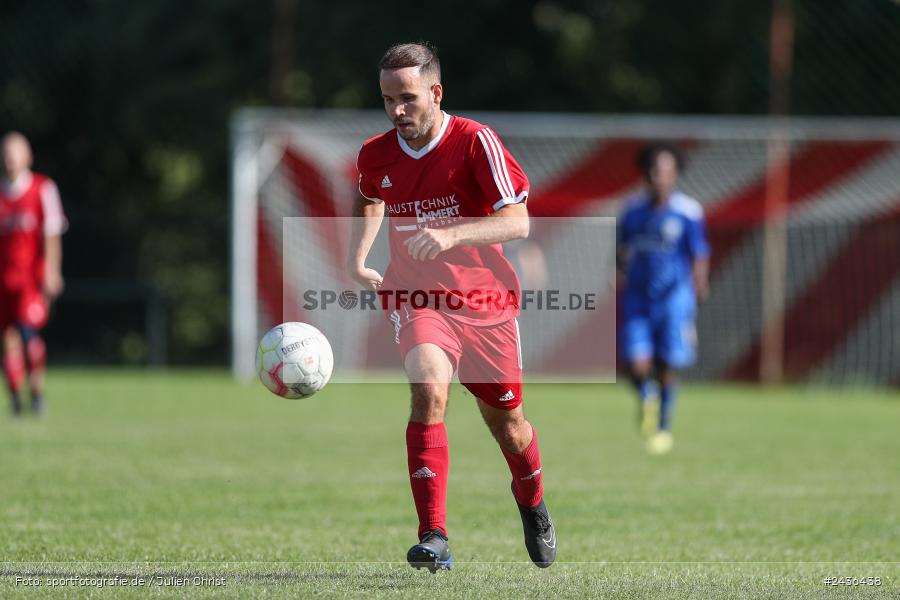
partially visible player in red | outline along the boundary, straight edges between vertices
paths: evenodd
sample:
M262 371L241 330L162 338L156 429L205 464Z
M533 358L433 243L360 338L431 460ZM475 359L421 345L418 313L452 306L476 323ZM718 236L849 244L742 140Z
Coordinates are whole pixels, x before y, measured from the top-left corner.
M61 272L62 252L61 236L67 225L57 187L50 177L31 171L32 153L28 140L20 133L12 132L5 135L0 142L3 176L0 180L0 332L2 336L3 372L11 398L13 414L18 415L22 409L20 392L27 373L30 381L31 406L33 413L42 414L45 408L43 390L46 349L39 331L47 323L49 303L62 292L64 284Z
M527 552L538 567L548 567L556 557L556 533L543 499L542 470L537 437L522 408L522 374L516 303L482 302L488 292L507 299L521 295L515 271L503 254L501 242L528 237L529 228L526 201L529 189L526 175L490 127L441 111L443 92L439 59L429 44L399 44L389 49L380 61L380 86L385 109L395 128L364 143L358 158L360 196L356 199L349 262L350 275L364 287L381 292L445 292L442 303L433 300L426 309L392 296L394 304L388 309L394 335L411 386L412 404L406 435L410 483L419 519L418 542L406 554L411 566L435 571L452 566L447 537L445 500L449 466L448 440L444 420L452 374L475 396L483 418L500 447L512 475L512 491L522 518ZM391 260L384 276L366 266L367 256L387 211L389 218Z

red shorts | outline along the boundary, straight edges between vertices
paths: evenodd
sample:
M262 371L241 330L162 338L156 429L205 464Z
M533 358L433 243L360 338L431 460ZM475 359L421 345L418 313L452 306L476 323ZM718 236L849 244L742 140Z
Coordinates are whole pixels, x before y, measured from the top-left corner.
M514 318L495 325L479 326L464 324L431 309L392 312L390 316L395 329L395 337L402 359L415 346L425 343L432 343L444 350L458 375L460 382L475 396L492 407L508 410L518 407L522 402L522 371L521 352L518 325Z
M0 329L4 329L11 325L22 324L39 330L46 324L49 314L47 303L42 293L34 288L24 288L26 289L8 290L0 289Z

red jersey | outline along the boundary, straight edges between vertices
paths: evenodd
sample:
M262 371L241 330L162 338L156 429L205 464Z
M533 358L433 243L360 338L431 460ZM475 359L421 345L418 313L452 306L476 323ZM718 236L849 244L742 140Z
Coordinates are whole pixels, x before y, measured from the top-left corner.
M431 261L415 261L403 243L423 228L438 228L489 215L506 205L526 202L530 184L523 170L490 128L471 120L443 113L443 122L438 136L419 151L413 150L394 129L366 141L361 148L357 161L360 193L373 202L384 202L388 216L391 260L384 277L382 291L421 291L429 296L428 306L469 324L486 325L498 323L518 315L520 289L515 270L504 256L501 244L454 247ZM411 308L423 308L410 298Z
M40 286L43 280L44 258L44 236L63 234L67 224L55 182L43 175L26 171L13 182L0 181L0 290L21 290Z

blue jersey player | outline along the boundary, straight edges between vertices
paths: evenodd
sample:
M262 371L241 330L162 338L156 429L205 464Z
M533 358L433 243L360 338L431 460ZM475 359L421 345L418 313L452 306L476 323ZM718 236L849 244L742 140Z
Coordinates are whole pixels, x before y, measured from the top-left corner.
M618 222L617 235L617 260L626 282L623 296L620 348L640 398L642 431L648 436L648 451L655 454L668 453L672 447L671 421L676 395L676 371L694 363L696 338L694 322L698 299L704 300L708 292L709 245L706 238L702 207L697 201L676 190L677 179L683 167L682 154L675 146L659 143L643 150L637 160L646 180L646 190L628 203Z

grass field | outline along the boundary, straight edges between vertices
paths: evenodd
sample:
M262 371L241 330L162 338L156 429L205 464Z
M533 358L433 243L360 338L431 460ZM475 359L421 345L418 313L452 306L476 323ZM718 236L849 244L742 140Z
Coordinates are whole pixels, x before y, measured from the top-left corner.
M763 598L900 597L900 397L891 392L692 386L684 389L677 416L675 452L663 458L646 456L636 429L633 399L625 386L550 385L526 387L526 410L540 432L548 502L559 532L559 563L542 572L526 562L519 518L509 493L506 465L479 419L472 398L455 388L448 420L452 461L448 511L455 570L434 575L410 569L404 562L406 548L414 542L415 520L405 466L406 389L399 385L333 385L309 401L281 401L258 386L235 385L224 372L192 371L161 374L88 370L51 373L48 416L44 420L0 418L0 597L151 597L580 598ZM187 586L162 586L156 578L141 588L49 587L53 579L74 577L188 577ZM880 577L881 586L825 586L824 577ZM192 577L223 578L226 585L193 585ZM34 576L41 586L25 586L20 577Z

